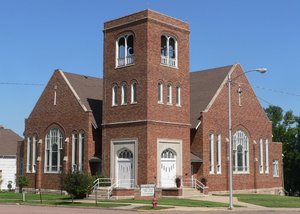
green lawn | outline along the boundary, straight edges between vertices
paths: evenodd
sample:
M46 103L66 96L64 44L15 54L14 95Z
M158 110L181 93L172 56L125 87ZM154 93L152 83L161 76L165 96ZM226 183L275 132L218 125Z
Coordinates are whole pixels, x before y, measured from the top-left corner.
M187 199L169 198L162 198L158 199L158 205L180 206L193 207L228 207L228 204L224 203L214 202L198 200ZM130 203L147 204L151 204L152 202L152 200L144 200L126 199L122 199L118 200L115 200L111 202L120 203ZM106 200L101 200L101 202L104 202L108 200Z
M234 196L238 198L239 201L249 203L266 207L283 208L300 208L300 197L282 196L272 195L252 194L235 194Z
M95 207L101 207L108 208L112 207L127 206L131 204L110 203L110 200L105 203L98 203L96 206L95 202L76 202L72 203L71 201L71 197L69 196L57 194L42 194L42 205L46 205L65 206L74 206ZM21 193L7 192L1 192L0 195L0 203L12 203L33 204L37 204L41 205L40 196L39 194L27 193L26 192L25 198L25 202L23 202L23 197Z

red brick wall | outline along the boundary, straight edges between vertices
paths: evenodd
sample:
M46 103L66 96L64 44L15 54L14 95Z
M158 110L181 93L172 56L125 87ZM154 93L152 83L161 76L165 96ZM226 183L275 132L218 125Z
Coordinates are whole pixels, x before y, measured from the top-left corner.
M146 10L141 12L104 23L104 73L103 140L103 171L108 177L110 174L110 143L112 139L119 139L134 138L138 140L138 184L144 183L155 182L157 169L157 139L161 138L178 139L183 141L183 172L190 176L189 117L190 100L189 65L189 28L187 23L177 20L149 10ZM115 48L118 37L127 32L131 32L134 36L134 65L119 68L115 68ZM162 34L171 35L177 39L178 45L178 68L172 68L161 65L160 43ZM121 83L125 81L129 85L132 80L136 80L138 84L137 91L137 104L128 104L125 106L120 105L121 99ZM117 83L119 87L118 106L112 107L112 84ZM157 104L157 85L159 81L163 81L164 87L163 98L164 104ZM182 107L176 106L175 94L177 85L181 86ZM172 83L172 105L167 105L167 83ZM139 123L111 124L125 121L142 121ZM162 120L169 123L161 123Z
M273 177L272 166L272 160L277 159L281 164L282 144L276 144L272 142L272 135L271 124L258 101L258 100L244 74L235 79L234 78L242 73L242 69L238 64L232 75L233 82L232 83L231 97L232 111L232 136L239 129L241 129L248 134L249 142L249 158L250 174L233 174L233 189L240 189L238 190L248 189L282 187L282 175L278 178ZM198 130L191 147L201 151L201 145L203 145L203 170L198 171L198 177L206 177L209 191L221 191L228 190L228 168L229 164L228 157L228 143L226 137L228 140L228 87L225 85L212 105L207 112L203 112L202 117L202 123ZM209 175L209 133L211 132L215 134L215 156L216 157L216 134L221 134L222 140L222 174L217 176L215 167L215 175ZM260 138L269 140L269 174L259 174L259 162L255 162L255 158L259 159L259 140ZM238 97L237 92L238 88L238 84L240 84L242 89L242 106L238 106ZM255 140L258 144L253 144ZM216 158L215 159L215 166L216 164Z
M33 135L37 133L38 139L42 139L42 143L39 147L38 155L42 159L38 163L38 188L49 189L60 189L60 181L61 175L58 173L44 173L45 145L45 139L46 135L51 128L58 127L62 132L64 137L64 141L69 137L69 142L64 142L64 155L67 156L67 161L64 161L64 172L71 170L72 148L72 132L76 131L78 133L83 130L85 133L85 155L84 170L90 172L89 164L88 160L95 154L95 144L100 144L99 137L96 142L94 142L92 130L93 129L91 121L91 112L84 112L82 108L58 71L56 71L51 78L29 117L25 122L25 132L24 161L24 169L26 173L27 147L27 136L33 137ZM54 87L57 86L56 93L57 91L57 105L53 105L54 99ZM30 187L33 187L33 173L26 174L30 180ZM99 131L95 130L99 136Z

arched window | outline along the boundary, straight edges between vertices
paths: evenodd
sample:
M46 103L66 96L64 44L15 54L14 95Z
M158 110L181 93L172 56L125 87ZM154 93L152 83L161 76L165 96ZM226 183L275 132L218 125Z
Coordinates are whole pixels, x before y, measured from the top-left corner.
M80 132L79 137L79 152L77 153L79 153L78 157L79 155L78 169L79 171L83 171L84 169L84 154L85 148L84 150L85 142L85 134L82 130L82 132Z
M114 86L113 84L112 91L112 106L114 106L118 105L118 92L117 94L118 90L118 86L115 84Z
M239 130L234 134L233 139L233 166L234 172L238 172L242 173L245 172L249 172L249 147L248 138L246 134L241 130Z
M121 98L121 103L122 105L126 105L127 103L127 84L125 83L122 84L121 96L122 100Z
M117 40L116 43L116 66L118 67L133 64L134 62L134 50L133 35L131 34L127 34L129 35L124 35Z
M161 64L173 67L177 67L177 43L176 39L170 36L166 35L162 35L161 38Z
M169 83L167 86L167 104L172 104L172 85Z
M175 159L176 158L176 154L173 150L169 149L164 150L161 154L161 158L164 159Z
M61 131L57 128L53 128L48 132L46 136L45 155L45 172L59 172L61 169L63 156L62 158L63 140L63 136Z
M137 83L135 82L134 81L131 85L131 103L137 103Z
M163 83L162 82L158 82L158 103L163 103Z
M176 88L176 104L177 106L181 106L181 88L182 87L178 86Z
M78 135L77 133L73 133L72 136L72 171L77 171L78 169Z
M133 155L131 151L127 149L124 149L120 151L118 155L118 158L131 159L133 158Z
M38 147L38 139L36 135L33 136L32 153L32 172L36 172L37 161L38 149L37 151Z

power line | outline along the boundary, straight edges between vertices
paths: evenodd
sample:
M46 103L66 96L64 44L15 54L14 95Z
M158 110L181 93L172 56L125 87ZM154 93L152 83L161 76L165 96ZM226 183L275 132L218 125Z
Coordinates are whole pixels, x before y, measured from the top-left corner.
M259 86L255 85L252 85L253 87L258 88L264 90L270 91L276 93L278 93L291 96L300 97L300 94L292 93L284 91L273 89Z
M17 85L32 86L42 86L45 84L33 83L23 83L9 82L0 82L0 85Z

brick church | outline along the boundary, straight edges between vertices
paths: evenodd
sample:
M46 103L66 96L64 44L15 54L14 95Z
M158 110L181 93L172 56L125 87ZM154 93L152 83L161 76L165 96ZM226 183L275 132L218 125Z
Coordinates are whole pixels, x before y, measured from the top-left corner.
M62 175L70 171L86 172L92 175L105 175L118 189L133 189L142 184L156 184L157 188L164 190L166 195L173 194L171 190L192 186L195 181L210 192L228 192L229 145L228 128L228 74L233 79L231 92L233 187L234 191L263 192L274 193L282 189L282 145L272 141L272 126L251 87L240 64L236 64L202 71L190 72L189 48L189 36L190 32L188 23L151 10L144 10L139 12L104 23L104 54L103 79L70 73L59 70L55 71L25 123L24 142L18 146L18 173L23 172L30 180L29 189L57 190L61 188ZM180 186L176 187L175 178L179 178L181 182Z

